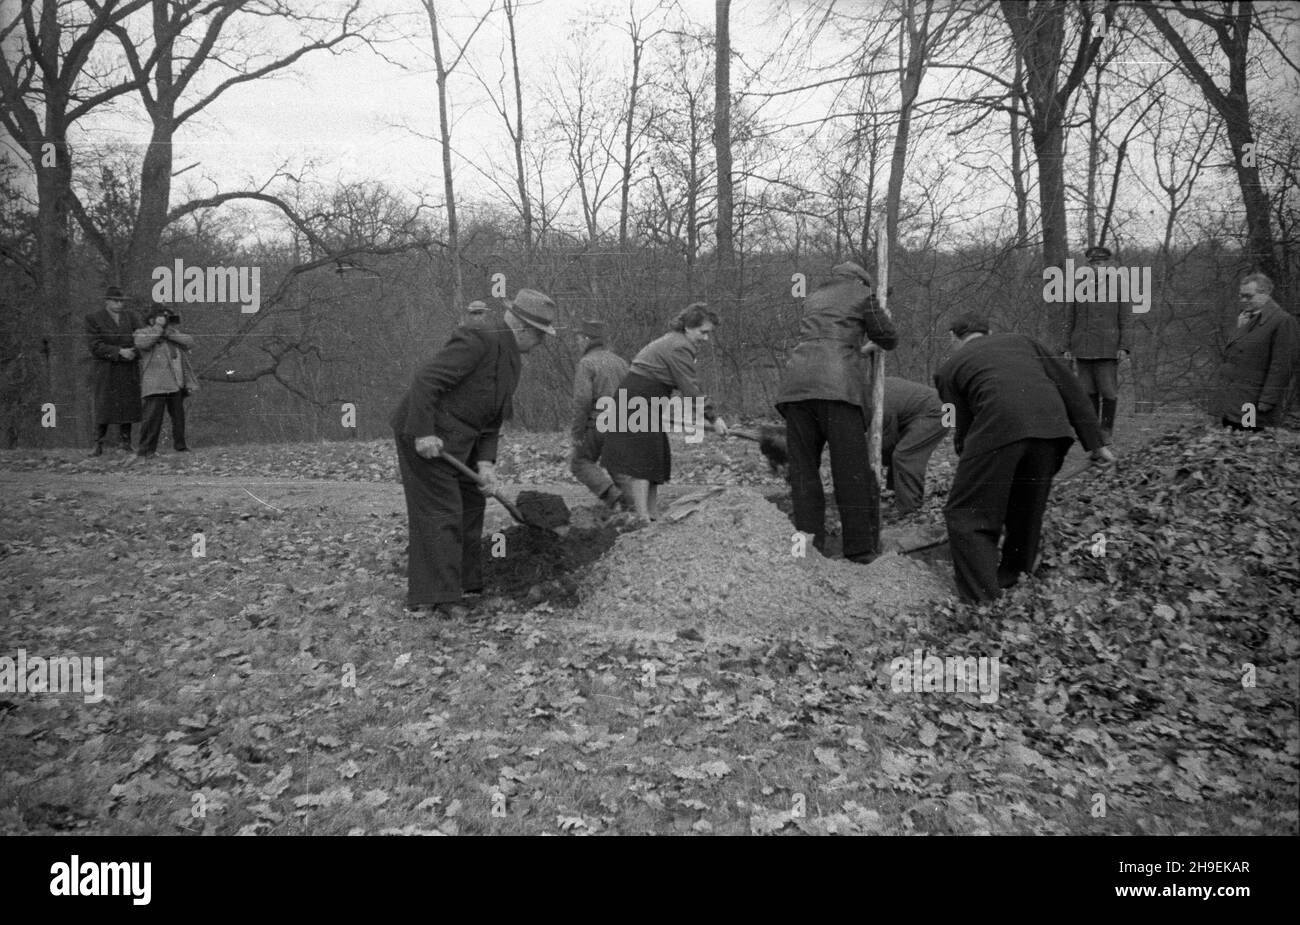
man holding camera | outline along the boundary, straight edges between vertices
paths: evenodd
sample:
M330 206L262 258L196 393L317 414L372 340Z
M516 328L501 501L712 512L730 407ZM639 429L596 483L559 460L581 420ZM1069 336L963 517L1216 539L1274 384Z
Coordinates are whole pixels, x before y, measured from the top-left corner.
M186 452L184 399L198 384L189 362L188 354L194 343L194 337L179 331L180 318L165 305L154 302L145 318L149 325L134 331L134 343L141 356L141 393L143 397L143 420L135 459L154 457L156 451L165 410L171 420L173 445L177 452Z

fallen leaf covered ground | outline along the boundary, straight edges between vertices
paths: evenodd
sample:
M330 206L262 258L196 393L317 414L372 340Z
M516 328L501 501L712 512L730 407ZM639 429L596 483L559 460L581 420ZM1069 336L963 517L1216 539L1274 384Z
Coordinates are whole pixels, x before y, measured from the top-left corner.
M336 479L398 492L387 442L218 448L163 460L146 472L58 451L0 453L6 515L0 530L0 654L103 656L106 695L0 693L0 833L749 833L1296 833L1300 743L1297 715L1300 643L1300 439L1290 430L1246 438L1186 423L1126 449L1119 468L1062 481L1054 491L1042 575L982 610L955 605L942 571L908 558L872 591L871 568L789 557L790 524L764 496L781 492L753 447L729 440L674 447L676 482L727 487L680 520L628 533L585 512L563 538L506 529L506 557L489 560L490 598L462 623L415 619L402 612L405 520L340 490L342 501L280 508L214 485L256 478ZM928 656L998 659L997 693L898 690L896 664ZM561 435L511 434L503 466L517 484L567 481ZM946 448L935 460L921 526L934 529L953 461ZM708 570L744 560L756 566L710 576ZM92 486L64 477L99 473Z

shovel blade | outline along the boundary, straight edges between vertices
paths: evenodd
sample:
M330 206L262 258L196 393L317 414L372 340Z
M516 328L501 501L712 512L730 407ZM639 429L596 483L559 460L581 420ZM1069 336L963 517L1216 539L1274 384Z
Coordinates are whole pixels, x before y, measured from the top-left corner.
M546 529L554 529L568 525L570 521L570 512L563 498L558 495L527 490L518 495L515 505L520 521L530 526Z

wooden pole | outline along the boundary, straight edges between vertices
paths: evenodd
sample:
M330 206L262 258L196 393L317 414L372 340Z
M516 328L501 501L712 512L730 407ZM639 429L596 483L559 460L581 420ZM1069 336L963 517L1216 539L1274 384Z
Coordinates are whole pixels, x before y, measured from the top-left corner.
M884 408L884 350L877 349L871 353L870 370L871 418L868 434L870 465L876 477L878 488L884 484L883 477L882 443ZM887 235L879 235L877 242L877 267L876 286L877 300L882 310L891 318L887 304L889 261L889 241Z

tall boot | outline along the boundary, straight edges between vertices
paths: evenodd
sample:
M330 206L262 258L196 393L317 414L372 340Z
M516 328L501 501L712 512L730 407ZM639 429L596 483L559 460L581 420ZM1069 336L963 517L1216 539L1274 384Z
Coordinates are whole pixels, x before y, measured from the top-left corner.
M1108 440L1110 439L1113 433L1116 413L1117 409L1117 398L1101 398L1101 414L1100 418L1102 428Z

